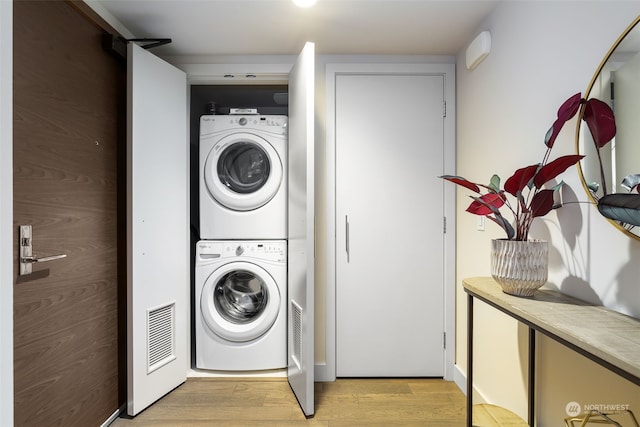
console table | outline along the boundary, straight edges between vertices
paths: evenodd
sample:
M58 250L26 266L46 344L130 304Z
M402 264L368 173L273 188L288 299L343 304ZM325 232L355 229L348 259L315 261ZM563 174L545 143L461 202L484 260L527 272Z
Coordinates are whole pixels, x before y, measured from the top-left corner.
M614 311L601 306L596 306L552 290L539 289L533 297L526 298L513 296L503 293L499 284L491 277L476 277L463 280L463 288L468 295L467 380L467 426L472 427L473 365L473 308L474 298L482 301L527 325L529 329L528 372L528 424L534 427L535 409L534 403L535 379L535 344L536 332L541 333L570 348L615 373L640 386L640 320Z

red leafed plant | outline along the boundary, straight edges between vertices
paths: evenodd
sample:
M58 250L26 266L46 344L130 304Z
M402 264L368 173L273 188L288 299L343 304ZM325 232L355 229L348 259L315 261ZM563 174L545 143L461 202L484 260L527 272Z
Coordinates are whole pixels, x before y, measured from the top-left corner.
M582 159L584 155L566 155L549 162L550 153L556 139L564 124L574 116L583 103L590 114L585 114L584 119L593 135L606 135L611 133L611 121L607 117L614 117L608 106L597 99L584 100L580 92L565 101L558 110L557 118L545 136L544 141L547 149L541 163L530 165L519 169L504 182L504 187L500 188L501 181L499 175L493 175L488 185L471 182L461 176L446 175L439 177L471 190L478 194L470 196L473 200L466 210L473 214L485 216L503 228L509 240L526 241L534 218L543 216L562 205L554 205L554 193L560 189L565 182L559 183L551 188L545 188L545 185ZM505 207L513 214L514 220L513 225L503 217L500 209ZM515 198L515 203L509 200L507 193ZM615 122L613 122L613 132L615 135Z

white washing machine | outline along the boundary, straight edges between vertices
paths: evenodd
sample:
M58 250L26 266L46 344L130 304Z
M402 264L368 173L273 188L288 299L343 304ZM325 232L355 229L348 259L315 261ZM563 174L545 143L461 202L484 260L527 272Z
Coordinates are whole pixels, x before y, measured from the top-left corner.
M200 239L287 239L287 117L271 115L207 115L200 118L200 149L199 153L200 175Z
M196 367L202 369L232 371L247 371L283 368L287 366L287 290L286 241L201 241L197 243L195 266L195 327Z

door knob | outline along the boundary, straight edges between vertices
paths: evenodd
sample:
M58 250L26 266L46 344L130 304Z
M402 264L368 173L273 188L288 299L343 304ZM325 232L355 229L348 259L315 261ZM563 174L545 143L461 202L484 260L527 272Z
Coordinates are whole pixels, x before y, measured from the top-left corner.
M33 255L32 238L32 225L20 225L20 231L19 243L20 249L20 275L27 275L32 273L32 264L35 263L46 262L64 258L68 256L64 254L42 257L37 257Z

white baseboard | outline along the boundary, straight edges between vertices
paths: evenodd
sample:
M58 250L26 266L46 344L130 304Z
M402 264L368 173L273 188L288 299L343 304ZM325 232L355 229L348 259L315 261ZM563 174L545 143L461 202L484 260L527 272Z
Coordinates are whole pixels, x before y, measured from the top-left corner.
M460 369L458 365L454 365L454 371L453 380L460 390L466 395L467 395L467 391L466 374L463 373Z
M315 368L314 372L315 378L315 382L334 382L336 379L335 372L332 370L330 370L328 365L325 361L325 363L319 363L315 364Z
M190 369L187 373L187 378L200 378L211 377L222 378L226 377L231 378L287 378L287 372L286 367L282 369L256 371L219 371L195 369Z
M458 365L455 365L454 374L454 382L465 395L467 395L467 381L466 374L461 371ZM473 390L474 394L473 397L474 403L487 403L488 401L486 398L484 393L476 387L474 385Z

